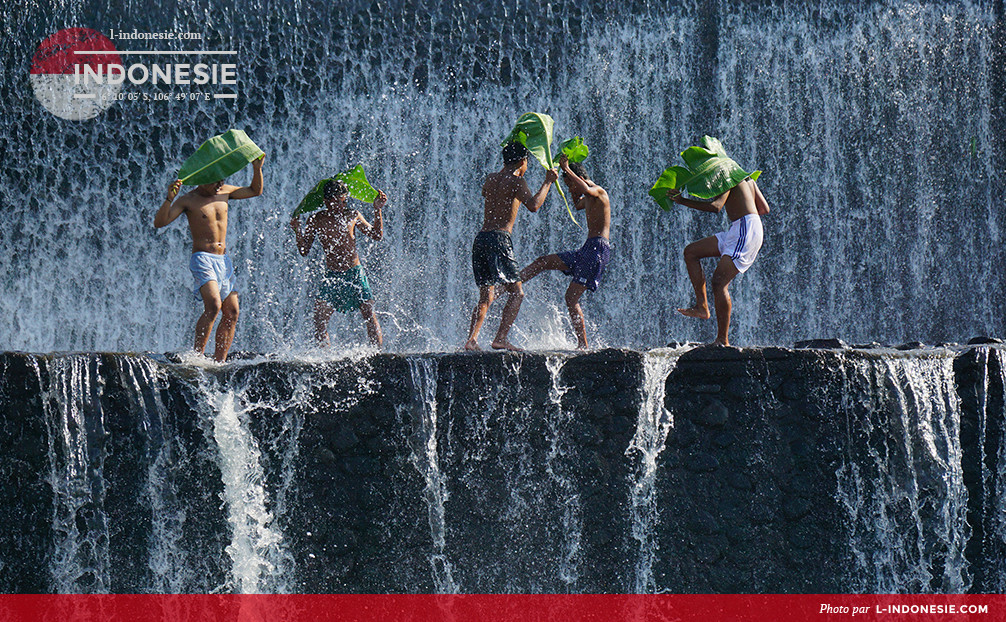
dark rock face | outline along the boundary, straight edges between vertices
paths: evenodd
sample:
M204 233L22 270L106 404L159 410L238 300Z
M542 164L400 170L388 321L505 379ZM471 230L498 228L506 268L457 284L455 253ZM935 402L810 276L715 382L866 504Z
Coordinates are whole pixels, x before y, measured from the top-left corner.
M658 589L680 592L1002 591L1005 532L996 512L1003 502L1003 357L995 347L952 350L748 349L699 347L658 354L608 350L583 355L510 353L387 355L313 363L255 359L220 367L196 368L135 355L95 354L52 356L0 353L0 472L3 476L0 587L9 592L84 591L515 592L621 592Z

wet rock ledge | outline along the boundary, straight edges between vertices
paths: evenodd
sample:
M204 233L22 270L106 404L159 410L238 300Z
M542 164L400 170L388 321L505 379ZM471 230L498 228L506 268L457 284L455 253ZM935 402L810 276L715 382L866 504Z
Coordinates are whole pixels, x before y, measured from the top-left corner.
M237 590L252 584L260 591L345 592L566 592L712 592L1003 591L998 564L1006 541L992 509L1003 501L1003 349L995 344L913 349L854 349L830 341L801 349L683 348L641 352L383 355L319 362L251 358L220 367L192 367L149 355L97 353L40 355L0 352L0 521L0 588L7 592L90 591L120 592ZM244 470L240 485L263 494L265 517L227 482L234 463ZM238 574L234 543L245 536L258 556L251 573ZM233 420L253 450L221 431Z

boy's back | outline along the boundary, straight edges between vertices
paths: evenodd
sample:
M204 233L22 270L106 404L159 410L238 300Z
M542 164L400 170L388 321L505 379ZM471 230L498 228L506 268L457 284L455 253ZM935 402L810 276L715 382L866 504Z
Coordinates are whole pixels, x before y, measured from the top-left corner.
M521 202L519 195L522 188L530 195L525 182L522 177L515 176L512 171L503 170L487 175L482 188L482 194L485 200L484 207L484 221L481 232L499 230L511 233L514 226Z

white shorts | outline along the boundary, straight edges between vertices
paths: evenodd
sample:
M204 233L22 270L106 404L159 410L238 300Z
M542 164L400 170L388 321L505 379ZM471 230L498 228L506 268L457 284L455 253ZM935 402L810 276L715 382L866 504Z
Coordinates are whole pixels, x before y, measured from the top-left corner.
M760 216L753 214L748 214L739 219L732 222L728 231L715 234L721 256L729 256L738 270L743 273L753 264L763 243L763 230Z

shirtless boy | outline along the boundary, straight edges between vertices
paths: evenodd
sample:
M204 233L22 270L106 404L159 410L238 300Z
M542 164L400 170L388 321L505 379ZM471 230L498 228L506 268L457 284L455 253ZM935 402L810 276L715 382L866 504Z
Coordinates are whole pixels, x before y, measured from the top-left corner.
M524 177L527 170L528 150L521 143L506 144L502 152L504 164L501 170L487 176L482 189L484 200L484 223L473 244L472 253L473 272L480 296L472 315L468 339L464 346L464 350L478 350L477 338L488 310L495 298L495 287L500 284L508 295L497 334L491 345L494 349L521 350L507 341L508 333L518 313L524 296L510 236L521 204L525 204L531 212L536 212L543 204L550 186L559 178L555 170L547 171L544 182L536 194L532 195Z
M677 310L685 316L706 319L710 317L706 291L706 282L700 259L710 257L720 257L712 278L712 285L718 331L714 343L725 346L729 345L728 334L732 304L727 288L731 281L740 273L747 271L754 261L762 245L763 237L761 217L769 212L769 207L755 181L749 178L708 202L683 198L680 191L669 189L667 195L674 202L699 211L718 213L724 208L731 223L728 230L691 243L683 251L689 277L695 290L696 302L692 307Z
M564 181L569 189L577 210L585 210L588 229L587 240L579 250L540 256L520 273L520 280L526 283L545 270L558 270L573 278L566 291L565 298L572 325L578 341L578 349L585 351L588 347L583 313L579 301L585 290L596 291L611 254L609 239L610 219L610 202L605 190L590 179L581 163L569 163L566 155L561 155L559 161Z
M371 290L356 249L356 233L358 229L374 240L381 240L383 236L382 208L386 205L387 197L381 190L374 202L374 224L369 223L359 211L347 207L348 189L342 181L331 180L324 187L324 208L308 217L305 227L301 231L299 218L295 217L289 222L295 233L299 253L304 257L308 254L316 237L320 240L325 256L326 272L319 285L315 301L314 324L316 341L322 347L329 346L328 324L333 312L349 313L358 309L364 318L370 343L378 347L382 345L382 332L373 308Z
M159 228L168 225L184 213L187 217L193 244L189 267L194 279L194 295L204 303L204 311L196 323L194 350L201 355L204 351L217 315L223 313L216 333L214 359L219 362L225 361L234 337L239 312L238 297L232 261L225 253L226 243L228 200L249 198L262 195L264 155L253 162L254 175L250 186L240 187L225 184L221 181L197 186L174 202L181 186L181 180L175 180L169 188L167 197L154 217L154 227Z

